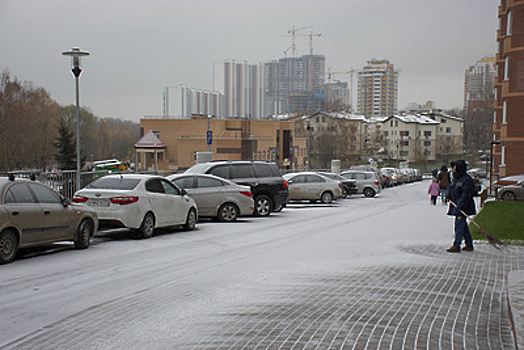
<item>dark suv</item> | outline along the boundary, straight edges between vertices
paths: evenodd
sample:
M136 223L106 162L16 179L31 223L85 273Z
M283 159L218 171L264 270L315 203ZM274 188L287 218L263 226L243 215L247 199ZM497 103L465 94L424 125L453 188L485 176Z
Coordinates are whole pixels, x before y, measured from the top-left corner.
M271 211L279 211L284 207L288 200L288 188L287 181L283 179L278 168L275 163L259 161L217 161L197 164L188 169L185 173L191 173L212 174L232 181L238 184L250 186L255 204L254 215L259 216L268 216Z

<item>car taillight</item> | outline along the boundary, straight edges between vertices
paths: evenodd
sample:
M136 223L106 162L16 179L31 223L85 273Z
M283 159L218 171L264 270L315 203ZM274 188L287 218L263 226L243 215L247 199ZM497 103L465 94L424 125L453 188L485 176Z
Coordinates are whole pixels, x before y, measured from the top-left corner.
M251 198L252 196L252 192L250 191L240 191L240 193Z
M135 196L120 196L118 197L114 197L110 198L111 203L115 204L124 205L131 204L137 202L139 199L139 197Z
M342 186L342 184L343 183L339 182L338 185L340 189L344 188Z
M375 181L375 185L379 186L377 185L379 185L379 181Z
M288 183L288 181L287 180L283 180L283 187L284 189L288 189L289 188Z
M72 202L75 203L85 203L88 199L87 197L79 195L74 195L72 199Z

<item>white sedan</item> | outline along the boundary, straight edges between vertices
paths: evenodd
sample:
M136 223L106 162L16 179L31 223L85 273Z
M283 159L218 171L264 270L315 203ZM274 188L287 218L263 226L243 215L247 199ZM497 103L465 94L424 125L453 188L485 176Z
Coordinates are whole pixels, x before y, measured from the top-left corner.
M83 203L95 209L101 226L124 227L139 230L142 237L147 238L152 236L155 228L183 225L186 230L194 230L198 216L197 207L193 199L188 196L185 191L180 189L166 178L154 175L128 174L106 176L95 181L82 190L76 192L73 198L73 203Z
M289 173L282 176L288 181L289 191L289 200L307 200L314 201L319 200L323 203L331 203L332 200L337 198L342 197L342 185L340 181L336 181L314 172L304 172L300 173Z

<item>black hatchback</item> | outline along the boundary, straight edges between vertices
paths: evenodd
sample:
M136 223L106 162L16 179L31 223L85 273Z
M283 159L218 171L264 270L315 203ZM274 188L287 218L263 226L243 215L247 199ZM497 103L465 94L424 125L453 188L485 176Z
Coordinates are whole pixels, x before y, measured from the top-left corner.
M243 185L250 186L255 204L254 215L259 216L267 216L273 211L279 211L284 207L288 200L288 186L275 163L259 161L217 161L197 164L188 169L185 173L193 173L210 174L230 180L238 184Z

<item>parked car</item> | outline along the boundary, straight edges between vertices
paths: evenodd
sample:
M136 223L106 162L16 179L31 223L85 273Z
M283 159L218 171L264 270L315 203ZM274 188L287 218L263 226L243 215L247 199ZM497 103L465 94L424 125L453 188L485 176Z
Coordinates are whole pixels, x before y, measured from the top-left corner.
M346 198L348 195L352 195L357 193L358 190L356 185L356 181L351 179L347 179L339 175L334 173L324 172L317 172L320 174L329 178L333 180L340 181L342 185L342 197Z
M98 215L100 226L123 227L138 230L143 238L148 238L152 236L156 228L183 225L186 230L194 230L198 213L195 201L187 195L185 190L181 190L166 178L154 175L128 174L121 174L117 175L108 175L93 182L85 188L76 192L73 198L73 202L83 204L94 209Z
M520 181L515 184L511 185L507 185L502 187L498 190L498 198L505 201L513 201L517 200L521 201L524 200L524 181Z
M389 186L396 186L400 184L401 184L399 177L399 172L397 168L391 168L385 167L380 169L380 173L387 175L389 179Z
M268 216L273 211L279 211L284 207L288 200L288 185L286 180L282 177L278 168L275 163L260 161L219 161L215 162L199 163L186 170L186 174L211 174L234 182L241 185L250 186L255 204L254 215L259 216Z
M300 173L289 173L282 176L287 180L289 188L289 200L306 200L315 201L319 200L323 203L331 203L333 199L342 197L342 186L341 182L313 172L304 172Z
M467 173L471 176L475 178L476 177L486 178L487 177L487 173L485 169L481 168L474 168L467 171Z
M91 237L97 233L98 219L95 211L90 208L73 204L49 187L39 182L4 177L0 179L0 264L9 263L15 258L19 248L34 246L60 241L73 241L75 249L84 249L89 247Z
M254 208L254 203L250 187L239 185L231 181L208 174L175 174L167 177L180 188L186 190L188 195L194 199L198 208L199 216L204 217L215 217L222 221L235 221L238 216L252 215Z
M368 171L350 170L341 173L340 175L346 178L356 180L357 187L358 191L357 193L362 194L366 197L373 197L381 191L381 187L380 180L376 172Z

